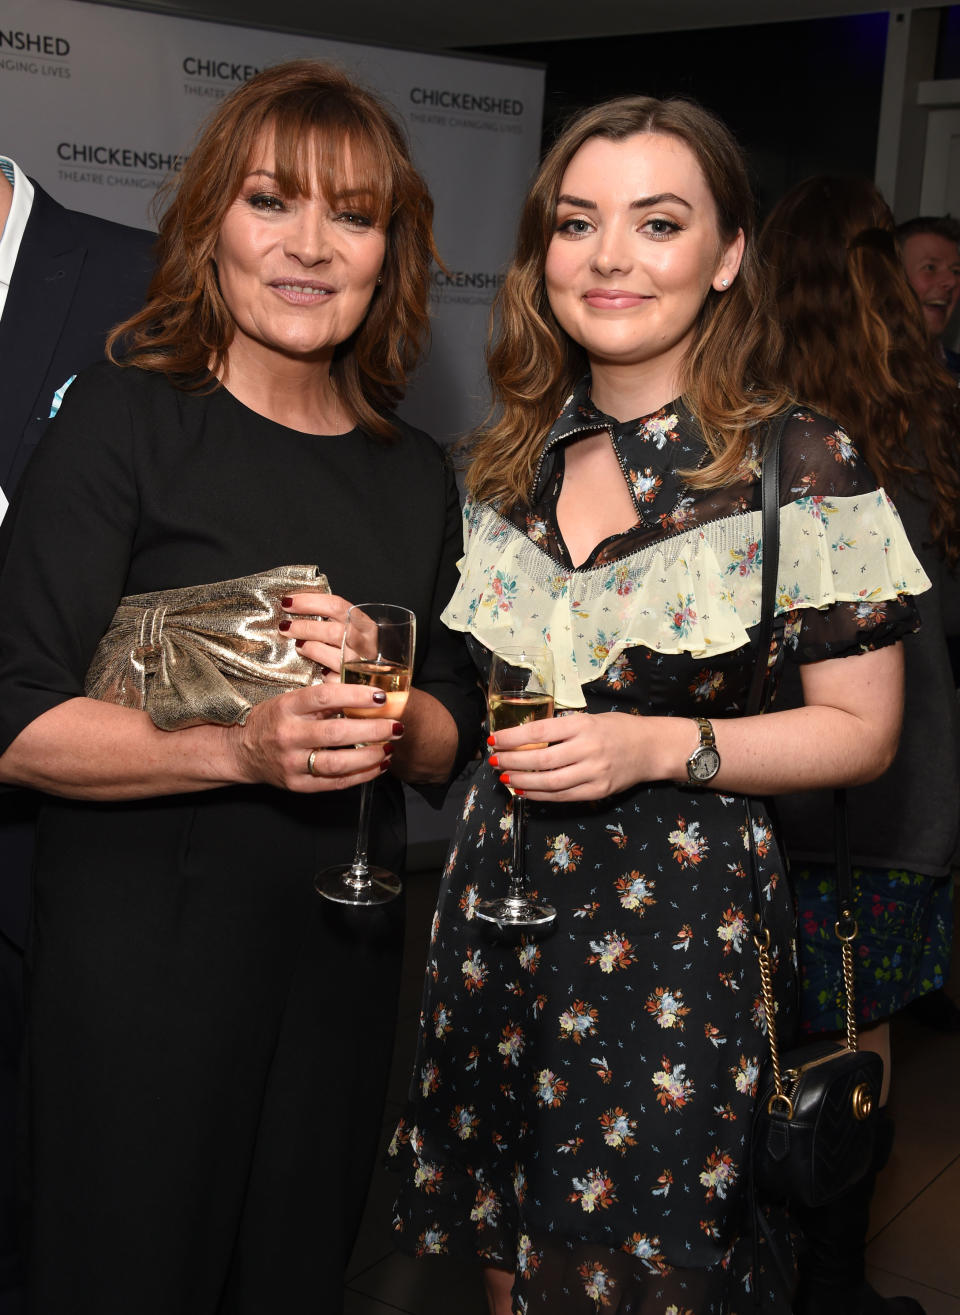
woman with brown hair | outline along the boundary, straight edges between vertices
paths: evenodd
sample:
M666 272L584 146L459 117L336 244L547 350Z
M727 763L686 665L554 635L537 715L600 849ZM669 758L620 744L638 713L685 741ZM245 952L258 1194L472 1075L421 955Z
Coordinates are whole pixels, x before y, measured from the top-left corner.
M492 757L467 799L439 896L410 1101L391 1148L404 1176L397 1216L403 1246L417 1254L455 1251L483 1263L491 1312L702 1314L753 1310L745 1214L746 1160L758 1068L766 1050L747 848L745 796L870 779L893 757L900 715L900 635L916 621L907 593L925 583L886 500L833 421L794 407L767 372L777 339L752 243L753 203L740 151L721 122L691 103L630 97L581 113L547 154L523 208L516 254L503 286L490 368L498 411L474 446L460 583L444 619L466 635L480 668L507 645L550 645L560 716L490 736ZM792 711L743 715L758 652L761 463L771 420L788 410L781 455L781 623L770 665L800 655L806 706ZM485 935L476 904L503 892L512 818L506 783L528 800L526 863L532 889L558 911L553 933L512 943ZM780 1035L791 1031L793 907L782 860L763 805L754 801L755 841L776 949ZM865 584L885 604L860 623L856 599ZM764 1309L780 1309L769 1273L756 1277Z
M955 570L960 552L960 473L956 385L931 352L922 313L902 266L890 210L871 181L856 177L814 177L795 187L773 208L760 239L785 337L775 375L782 385L839 418L879 482L893 495L908 538L933 586L918 601L922 628L905 642L904 727L895 761L882 778L848 793L848 824L859 931L855 963L861 1046L879 1051L885 1061L884 1104L890 1084L890 1015L942 984L950 966L952 918L951 868L960 834L960 767L957 705L944 633L960 631L960 591ZM832 796L814 793L783 799L780 812L800 908L801 1024L807 1033L842 1032L844 1025L842 975L837 938ZM800 1216L807 1240L797 1309L805 1315L904 1315L921 1310L911 1299L882 1300L865 1282L863 1251L874 1179L891 1151L893 1123L884 1118L872 1173L831 1206ZM876 603L865 593L861 613L868 617Z
M266 1311L336 1310L375 1152L392 1041L403 909L340 909L315 894L316 870L352 857L359 785L377 779L370 856L397 870L406 841L400 780L441 785L472 750L481 711L462 641L443 629L438 614L454 584L460 518L454 483L434 442L391 414L426 338L432 204L395 120L379 101L330 66L306 61L267 70L236 91L213 115L176 183L160 225L159 268L144 310L112 335L113 359L73 383L5 521L0 588L0 781L43 790L30 985L30 1264L36 1310L92 1315L261 1315ZM349 600L400 603L419 619L413 687L401 722L385 715L382 691L339 683L339 652ZM140 618L121 677L104 677L98 644L114 616ZM225 581L246 586L266 574L293 582L254 598L259 610L223 621ZM178 729L135 704L136 685L163 678ZM203 596L179 630L165 600L195 586ZM365 713L361 746L344 709ZM183 703L199 698L203 713L183 716ZM335 592L318 593L318 567Z

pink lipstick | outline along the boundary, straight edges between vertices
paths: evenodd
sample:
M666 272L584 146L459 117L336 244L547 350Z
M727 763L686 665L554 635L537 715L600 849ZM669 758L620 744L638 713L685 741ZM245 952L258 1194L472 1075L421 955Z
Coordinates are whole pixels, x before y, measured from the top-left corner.
M604 289L594 288L586 291L583 295L583 300L592 307L600 310L617 309L629 309L652 299L640 294L619 289Z

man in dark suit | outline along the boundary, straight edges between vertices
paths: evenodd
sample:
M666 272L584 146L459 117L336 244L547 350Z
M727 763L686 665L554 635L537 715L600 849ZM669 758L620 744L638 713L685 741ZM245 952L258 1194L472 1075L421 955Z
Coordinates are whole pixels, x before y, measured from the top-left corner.
M107 331L141 307L153 269L153 234L64 208L21 172L14 162L0 154L0 358L3 398L0 408L0 518L50 418L58 390L82 368L102 358ZM22 957L27 931L35 801L28 792L0 793L0 1315L19 1312L19 1271L15 1243L13 1145L17 1076L22 1040Z
M4 398L0 414L0 485L8 500L26 462L48 422L54 392L75 372L103 357L106 332L142 306L153 267L153 234L63 208L33 182L33 196L0 319L0 345ZM0 226L3 230L14 200L15 189L0 163ZM20 186L29 181L20 175Z

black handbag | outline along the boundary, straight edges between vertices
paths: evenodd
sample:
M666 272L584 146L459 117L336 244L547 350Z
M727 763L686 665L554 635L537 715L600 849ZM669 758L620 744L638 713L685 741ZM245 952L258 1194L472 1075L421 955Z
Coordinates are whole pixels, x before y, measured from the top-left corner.
M846 1007L845 1040L818 1039L780 1054L770 958L770 932L764 917L765 904L756 852L751 802L746 800L748 848L754 887L754 940L758 953L770 1055L760 1072L754 1118L752 1168L755 1194L760 1201L777 1202L789 1200L816 1207L839 1196L867 1173L872 1158L882 1077L882 1060L875 1052L857 1050L852 942L857 936L846 826L845 791L835 791L835 832L839 915L834 929L841 943ZM747 705L747 715L764 711L769 657L773 632L776 581L779 553L779 443L786 417L771 431L762 466L762 586L758 657Z

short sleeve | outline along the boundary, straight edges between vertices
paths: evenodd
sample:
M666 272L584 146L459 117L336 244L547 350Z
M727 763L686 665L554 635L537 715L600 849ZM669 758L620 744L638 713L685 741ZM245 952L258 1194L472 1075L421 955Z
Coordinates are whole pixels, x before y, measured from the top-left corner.
M837 423L813 411L799 408L785 426L781 450L781 541L778 610L784 617L784 647L788 660L805 663L863 653L891 644L919 628L919 614L912 595L929 587L890 499L882 492L849 435ZM846 596L816 607L790 605L791 566L798 566L816 536L833 577L846 577Z
M28 466L0 530L0 751L4 751L25 726L52 707L82 694L84 677L95 648L123 595L137 523L138 499L132 452L133 422L117 368L98 365L78 376Z

